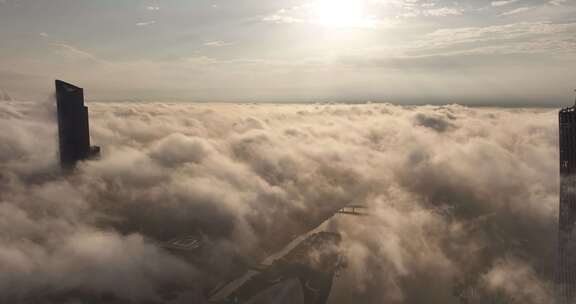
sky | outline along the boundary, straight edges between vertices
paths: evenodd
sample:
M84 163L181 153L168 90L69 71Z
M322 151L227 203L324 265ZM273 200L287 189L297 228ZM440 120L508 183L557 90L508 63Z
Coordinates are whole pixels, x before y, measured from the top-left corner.
M134 0L128 1L106 0L0 0L0 89L15 99L35 99L48 97L56 77L85 87L88 100L276 102L392 102L404 104L441 103L459 103L471 105L555 106L570 104L576 84L576 1L572 0L285 0Z

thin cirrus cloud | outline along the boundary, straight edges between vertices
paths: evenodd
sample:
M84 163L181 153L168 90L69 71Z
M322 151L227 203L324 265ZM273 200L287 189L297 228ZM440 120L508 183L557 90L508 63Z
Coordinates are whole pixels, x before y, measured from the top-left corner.
M235 43L222 41L218 40L214 40L216 41L209 41L204 43L203 45L207 47L223 47L232 45Z
M491 5L495 7L504 6L512 4L518 2L518 0L505 0L503 1L495 1L491 2Z
M520 7L509 11L503 12L505 13L500 14L500 16L510 16L520 14L536 9L538 7L529 6L531 7Z
M141 27L148 26L158 23L154 20L150 20L152 21L144 21L136 23L136 27L137 26Z
M130 95L142 99L166 96L187 100L253 100L296 101L325 99L358 100L370 99L408 101L417 93L419 100L440 101L432 95L448 96L454 87L463 87L462 82L477 83L468 98L456 97L462 102L517 102L539 99L541 103L561 104L572 89L567 80L576 72L565 70L576 61L575 54L564 51L573 45L569 31L556 30L571 24L576 7L568 1L557 0L540 2L504 0L486 2L462 0L457 1L315 0L260 2L218 4L218 10L213 7L214 2L182 1L165 5L155 1L139 6L114 6L99 1L88 5L81 0L57 11L71 16L35 15L41 10L31 10L28 5L45 6L47 2L30 1L6 1L0 12L1 37L8 47L0 49L0 70L5 86L21 83L23 75L30 79L30 89L8 88L15 95L24 95L35 90L39 78L48 83L64 71L71 79L87 83L98 98L115 99ZM518 75L536 72L546 76L537 91ZM82 35L65 36L57 26L59 18L66 18L70 28L76 28ZM82 52L98 59L81 61ZM28 34L38 32L39 27L51 37ZM491 81L489 75L501 75L501 82ZM412 90L413 85L424 86L427 90ZM11 18L26 11L27 18ZM55 49L54 43L72 47ZM456 71L468 77L455 77ZM228 90L215 90L223 84ZM89 70L79 62L92 65ZM126 93L119 97L119 87ZM368 62L378 62L372 68ZM150 86L145 92L139 89ZM10 73L14 79L6 79Z

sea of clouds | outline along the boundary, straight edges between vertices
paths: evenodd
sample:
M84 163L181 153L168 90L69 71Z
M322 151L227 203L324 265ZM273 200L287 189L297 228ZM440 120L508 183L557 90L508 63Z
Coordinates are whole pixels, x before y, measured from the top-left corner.
M101 159L82 163L74 174L67 176L60 174L57 158L57 133L54 102L0 102L0 303L205 303L206 290L239 269L238 265L262 259L312 225L316 217L347 204L366 205L369 217L337 216L325 228L342 233L342 248L347 258L347 268L337 276L329 303L415 303L438 304L459 303L459 297L472 296L484 301L531 304L552 303L556 244L558 192L558 146L556 110L550 109L518 109L470 108L456 105L412 107L386 104L338 105L325 104L289 105L130 103L89 103L92 143L103 146ZM197 253L178 254L163 247L158 241L191 234L203 242ZM274 303L292 303L293 296L277 297Z

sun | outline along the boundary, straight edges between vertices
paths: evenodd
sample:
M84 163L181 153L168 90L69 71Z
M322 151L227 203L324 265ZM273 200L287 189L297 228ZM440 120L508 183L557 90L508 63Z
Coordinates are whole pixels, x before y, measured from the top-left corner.
M312 4L313 21L316 23L326 27L335 28L351 28L370 27L374 24L374 20L370 18L366 14L366 7L364 1L360 0L319 0Z

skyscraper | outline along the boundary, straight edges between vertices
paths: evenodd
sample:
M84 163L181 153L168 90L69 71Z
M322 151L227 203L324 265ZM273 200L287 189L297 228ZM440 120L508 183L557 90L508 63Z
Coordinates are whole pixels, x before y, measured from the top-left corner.
M55 85L56 89L58 120L59 142L61 167L66 171L72 170L78 161L98 156L100 152L100 148L95 146L90 146L88 109L84 104L84 100L83 89L56 79Z
M576 284L576 190L576 102L575 106L562 109L559 113L559 133L560 155L560 191L558 245L558 304L570 304L575 303Z

